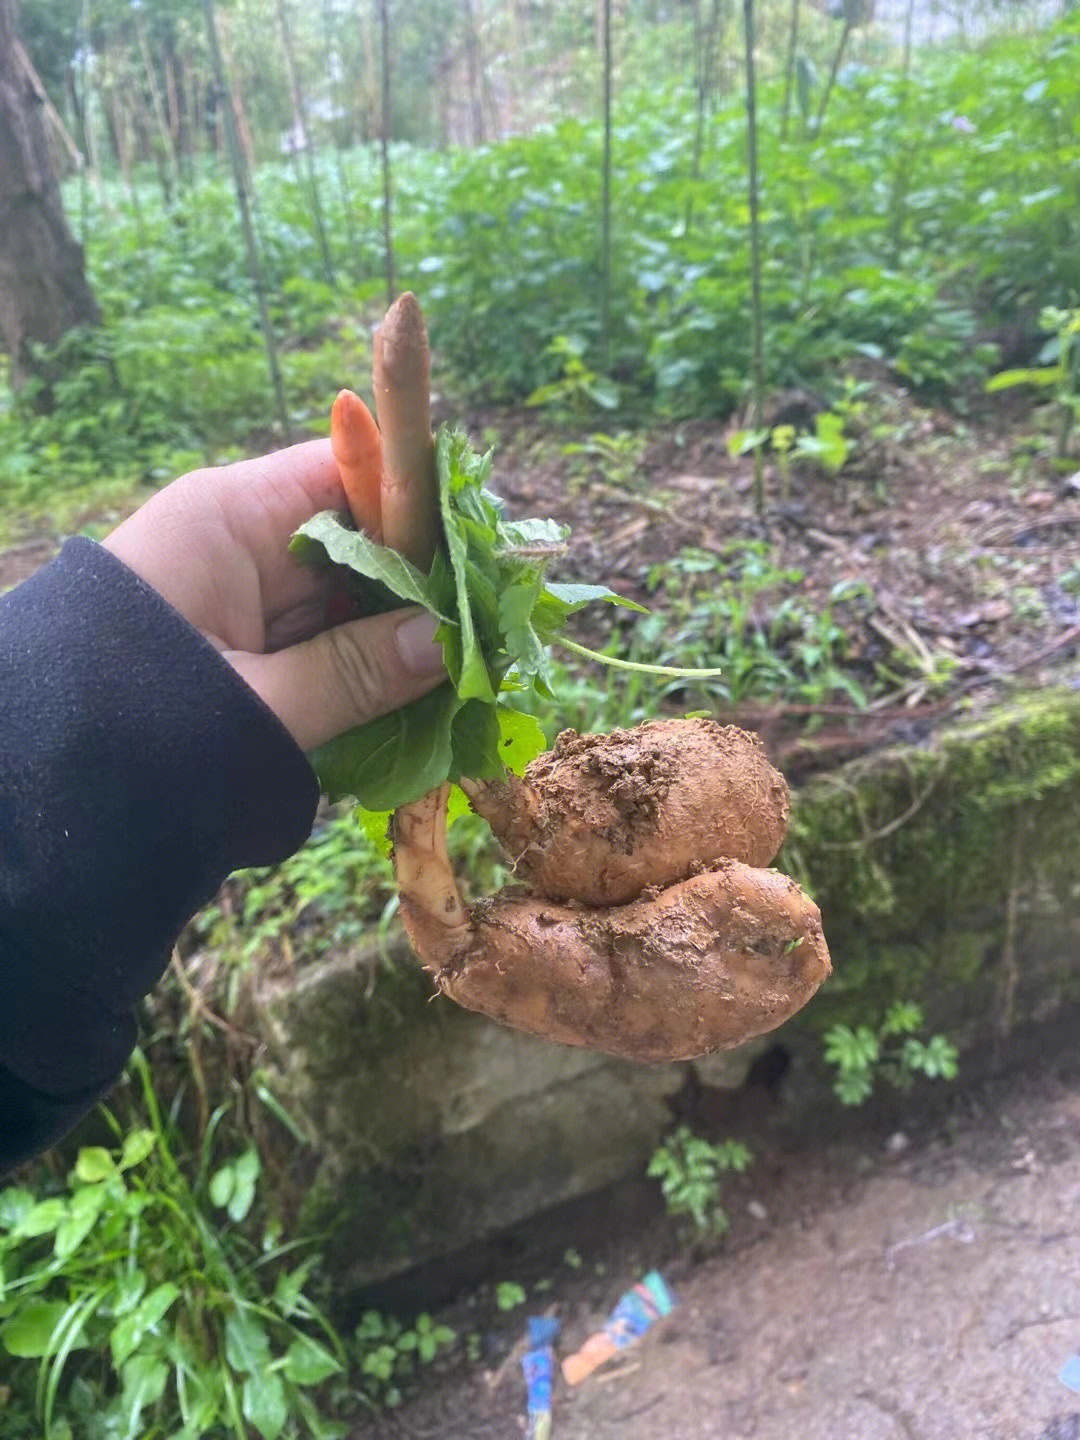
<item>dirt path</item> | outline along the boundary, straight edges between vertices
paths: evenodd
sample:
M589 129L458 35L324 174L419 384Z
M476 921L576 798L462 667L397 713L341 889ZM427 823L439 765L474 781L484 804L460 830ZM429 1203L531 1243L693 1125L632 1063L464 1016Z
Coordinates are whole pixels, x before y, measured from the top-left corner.
M1080 1440L1080 1397L1059 1378L1068 1358L1080 1352L1080 1073L1032 1081L1024 1076L984 1097L943 1135L902 1144L894 1138L775 1158L741 1194L728 1250L673 1279L680 1304L621 1364L571 1391L556 1382L552 1440L853 1440ZM457 1372L393 1415L371 1422L355 1436L480 1439L522 1434L523 1385L515 1363L493 1394L482 1371ZM594 1300L569 1302L560 1351L573 1350L605 1312ZM602 1283L611 1301L639 1276L627 1251L625 1273L610 1267Z

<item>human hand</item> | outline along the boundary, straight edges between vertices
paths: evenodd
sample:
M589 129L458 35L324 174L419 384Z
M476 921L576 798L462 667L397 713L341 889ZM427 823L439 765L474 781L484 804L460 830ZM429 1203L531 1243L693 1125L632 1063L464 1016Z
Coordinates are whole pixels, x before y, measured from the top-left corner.
M332 575L303 566L288 552L288 540L301 524L322 509L348 509L329 441L315 440L264 457L188 473L159 492L104 540L103 546L149 584L207 638L276 715L305 750L421 696L445 678L441 647L434 642L435 621L422 610L413 609L332 624L330 617L343 598Z

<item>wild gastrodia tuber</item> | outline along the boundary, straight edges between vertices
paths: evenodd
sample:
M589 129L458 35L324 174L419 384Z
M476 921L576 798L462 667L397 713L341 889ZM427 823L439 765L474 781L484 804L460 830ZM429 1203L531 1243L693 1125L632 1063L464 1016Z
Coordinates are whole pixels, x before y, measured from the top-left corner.
M663 719L601 737L567 732L520 777L452 773L509 852L517 877L528 882L466 907L458 891L446 844L448 784L439 784L393 813L392 839L402 918L413 947L443 993L471 1010L548 1039L651 1062L683 1059L734 1046L781 1024L810 999L831 969L818 909L790 878L766 868L782 844L788 817L788 790L755 736L711 721ZM430 419L427 339L418 303L408 294L393 305L376 337L373 380L383 459L379 514L355 517L416 567L413 588L438 571L440 534L435 452ZM339 429L347 412L342 404L333 412Z

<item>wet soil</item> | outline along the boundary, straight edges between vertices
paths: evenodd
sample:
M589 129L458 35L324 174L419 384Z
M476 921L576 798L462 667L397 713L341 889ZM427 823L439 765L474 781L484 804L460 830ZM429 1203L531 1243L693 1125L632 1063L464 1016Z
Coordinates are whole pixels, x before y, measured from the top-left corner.
M548 1309L560 1316L559 1355L571 1354L604 1320L621 1293L655 1265L662 1269L678 1305L633 1348L572 1390L555 1376L552 1440L966 1440L1068 1440L1080 1436L1080 1395L1060 1377L1070 1357L1080 1352L1080 1062L1068 1049L1068 1026L1050 1043L1029 1044L1008 1076L932 1105L923 1096L890 1117L852 1115L847 1136L767 1135L769 1116L743 1114L741 1136L755 1149L755 1162L724 1191L733 1226L720 1251L698 1255L679 1246L672 1224L635 1184L560 1214L561 1239L582 1261L573 1271L561 1258L559 1230L547 1234L549 1280L516 1315ZM470 1367L458 1357L404 1406L362 1424L352 1439L400 1440L450 1436L481 1440L524 1434L525 1388L514 1342L524 1324L503 1316L483 1338L488 1354ZM527 1248L502 1257L507 1279L543 1262ZM482 1301L479 1311L449 1306L445 1316L462 1330L483 1323ZM783 1111L783 1095L765 1103Z

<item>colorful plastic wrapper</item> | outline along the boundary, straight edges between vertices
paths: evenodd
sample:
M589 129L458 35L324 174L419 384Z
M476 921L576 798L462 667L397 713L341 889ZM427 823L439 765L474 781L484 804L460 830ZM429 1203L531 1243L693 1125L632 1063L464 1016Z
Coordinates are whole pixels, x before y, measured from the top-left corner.
M622 1296L602 1329L587 1340L580 1350L562 1362L562 1372L567 1385L576 1385L621 1351L636 1343L656 1321L672 1311L677 1303L661 1275L654 1270L645 1275L641 1281Z
M551 1397L554 1368L554 1342L561 1324L555 1317L542 1316L528 1318L529 1347L521 1362L528 1393L528 1440L548 1440L551 1435Z

